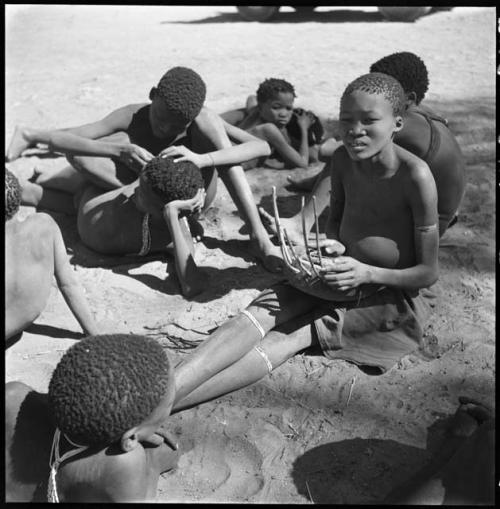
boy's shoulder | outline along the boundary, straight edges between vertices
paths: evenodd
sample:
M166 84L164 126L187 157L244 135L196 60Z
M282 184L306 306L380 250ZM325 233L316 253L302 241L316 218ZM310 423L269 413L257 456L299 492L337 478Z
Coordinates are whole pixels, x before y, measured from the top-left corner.
M128 452L123 452L118 444L114 444L95 453L74 461L70 461L59 468L60 486L65 492L75 494L74 490L83 485L93 487L85 493L78 492L78 498L83 502L102 501L106 500L114 502L126 500L139 500L147 482L148 471L147 466L147 457L144 449L141 445Z
M29 237L38 244L46 244L47 242L59 228L56 222L49 214L42 212L37 212L27 217L26 219L18 224L17 230L17 234L24 238Z
M410 183L417 183L426 181L435 180L428 164L424 160L402 147L395 145L396 149L396 154L400 161L400 167L402 171L400 173L401 177L408 181Z

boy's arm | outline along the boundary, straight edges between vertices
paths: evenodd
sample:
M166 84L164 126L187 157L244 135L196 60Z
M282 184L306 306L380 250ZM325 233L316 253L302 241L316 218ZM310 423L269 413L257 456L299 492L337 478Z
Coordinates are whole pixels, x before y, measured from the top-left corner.
M240 109L236 109L234 110L227 111L225 112L220 114L220 116L223 120L231 125L235 126L239 124L244 118L245 114L244 110Z
M437 191L434 179L427 165L423 161L411 168L407 181L406 191L413 217L414 227L415 265L405 269L386 269L375 266L372 270L372 277L370 282L403 288L420 289L435 283L438 277L438 257L439 235L437 204Z
M204 288L204 278L202 277L194 259L194 247L190 235L189 229L182 228L179 218L179 213L184 210L192 212L202 209L205 198L205 193L204 189L200 189L194 198L189 200L175 200L170 202L165 205L163 215L168 228L170 232L174 250L174 256L177 275L181 286L182 294L186 297L191 297L201 292Z
M325 228L326 237L330 239L339 240L339 235L340 225L344 208L345 199L345 195L340 173L342 166L339 160L339 153L334 153L327 164L330 177L331 186L330 199L330 206L328 218Z
M127 130L132 120L133 115L145 104L142 103L140 104L132 104L124 106L115 110L102 119L98 121L74 127L68 128L58 129L58 131L71 133L72 134L86 138L95 139L109 135L119 131L123 131Z
M205 107L195 121L202 134L203 134L210 140L217 150L213 152L202 155L204 162L201 167L205 167L215 165L237 165L242 162L269 155L270 151L269 145L264 141L238 128L227 123L216 113L206 108ZM230 136L241 143L233 146L229 137Z
M54 259L54 272L58 286L67 304L86 335L95 335L99 333L96 323L91 313L83 293L83 288L78 283L68 260L65 244L60 229L54 221L53 224L53 237Z
M99 141L87 138L64 131L43 131L27 130L27 135L37 139L37 143L46 143L51 151L56 151L74 155L101 157L114 157L122 159L125 163L140 163L143 165L151 159L153 155L143 148L131 143L121 143L105 141Z
M428 166L421 160L418 165L408 169L408 174L405 192L412 212L414 228L415 265L402 269L391 269L368 265L350 257L342 256L336 259L335 266L328 271L323 272L324 280L334 288L342 290L348 290L363 284L376 284L408 289L420 289L432 285L438 279L438 253L439 237L437 207L437 195L436 186Z
M286 165L290 167L296 167L307 168L308 164L309 152L307 141L307 131L302 140L300 153L295 150L285 138L278 128L278 127L271 123L267 123L257 127L257 130L261 133L263 137L281 156Z

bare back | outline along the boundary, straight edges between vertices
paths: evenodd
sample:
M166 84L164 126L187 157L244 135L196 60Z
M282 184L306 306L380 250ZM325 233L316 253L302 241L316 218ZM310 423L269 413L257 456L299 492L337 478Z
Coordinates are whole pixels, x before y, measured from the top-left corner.
M6 223L5 250L6 283L5 290L5 306L6 314L5 335L7 339L20 332L30 325L40 314L44 309L49 298L54 275L54 229L58 227L51 217L43 213L36 213L20 223L15 217Z
M78 231L83 243L98 253L124 255L137 253L142 249L143 227L144 215L137 208L134 202L134 194L139 181L137 180L132 183L121 188L103 193L100 189L93 186L87 187L81 196L78 211ZM171 241L170 233L165 223L150 218L149 228L151 235L151 251L162 251Z
M406 112L404 128L395 137L396 143L424 160L429 166L435 180L438 192L438 209L442 232L457 212L465 190L465 161L459 145L455 137L448 127L444 122L437 119L430 113L417 109Z

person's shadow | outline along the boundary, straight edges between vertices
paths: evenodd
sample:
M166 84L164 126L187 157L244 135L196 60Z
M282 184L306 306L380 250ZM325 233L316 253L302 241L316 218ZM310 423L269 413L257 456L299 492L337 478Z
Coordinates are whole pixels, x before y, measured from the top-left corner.
M298 492L317 504L375 504L382 503L387 495L395 488L411 477L413 473L425 464L443 441L446 429L450 422L451 416L437 421L428 428L427 449L422 449L392 440L357 438L324 444L309 450L295 460L292 471L293 480Z

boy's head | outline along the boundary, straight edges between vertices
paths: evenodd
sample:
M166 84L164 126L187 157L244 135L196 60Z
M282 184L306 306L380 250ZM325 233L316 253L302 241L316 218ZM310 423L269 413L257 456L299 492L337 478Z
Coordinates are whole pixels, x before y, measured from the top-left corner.
M16 214L19 209L21 201L21 187L19 182L16 176L5 167L5 219L6 221L12 218Z
M282 79L271 78L263 81L259 86L256 94L260 116L264 120L275 124L281 127L285 126L290 120L292 116L294 99L296 98L294 87L288 82Z
M388 74L400 82L408 99L418 105L424 97L429 85L428 74L425 64L418 56L410 52L397 52L384 57L371 65L370 70L371 73L376 72Z
M151 90L150 95L152 102L150 113L150 120L155 137L163 138L180 133L195 119L202 109L206 96L206 85L202 78L194 70L184 67L173 67L163 75L157 86Z
M405 106L405 96L401 84L395 79L388 75L380 73L370 73L359 77L348 85L341 98L339 119L341 136L345 146L351 158L356 160L367 159L376 155L389 143L396 132L402 129L403 125L402 113Z
M153 339L137 335L116 334L108 335L90 336L71 346L65 353L57 365L50 380L48 396L50 408L57 427L71 439L80 444L90 446L107 446L122 440L132 432L137 442L148 437L169 415L174 396L175 386L172 366L163 348ZM153 414L157 420L153 423L150 418ZM148 428L145 434L143 429L147 423Z
M148 162L140 173L139 185L136 189L135 199L137 207L144 211L157 215L161 215L164 205L174 200L185 200L193 198L199 189L205 186L200 169L193 163L189 161L185 161L175 162L173 157L167 157L157 156Z

